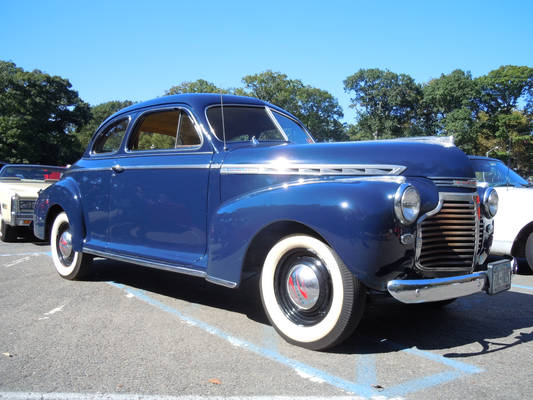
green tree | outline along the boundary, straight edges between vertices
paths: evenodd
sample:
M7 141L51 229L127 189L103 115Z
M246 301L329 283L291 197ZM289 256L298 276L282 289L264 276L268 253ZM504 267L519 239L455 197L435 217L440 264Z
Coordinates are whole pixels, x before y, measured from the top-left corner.
M92 136L103 121L108 117L120 110L133 104L132 101L127 100L125 101L111 101L90 107L90 120L82 127L75 132L75 134L80 143L80 148L82 152L87 146Z
M72 89L69 80L56 76L52 76L37 70L31 72L25 71L10 62L0 61L0 159L10 162L19 163L64 164L70 163L79 157L79 143L73 132L89 120L89 106L79 98L78 93Z
M468 153L475 154L478 147L478 140L475 129L480 93L479 86L476 81L472 79L471 73L460 70L456 70L448 74L442 74L440 78L432 80L423 87L423 95L422 106L424 110L425 127L427 134L438 134L454 136L456 144Z
M340 120L343 116L342 109L334 97L329 92L303 84L300 80L290 79L284 74L268 70L258 74L245 76L243 80L244 88L235 90L236 94L252 96L276 105L288 111L300 119L318 141L346 140L345 128Z
M198 79L198 80L190 82L189 81L180 83L179 85L171 87L170 89L165 92L166 95L170 95L188 93L222 93L226 94L231 92L226 89L222 89L218 87L212 83L202 79Z
M420 118L422 95L422 88L408 75L394 73L388 70L374 69L361 69L344 80L345 91L352 94L350 106L356 110L358 117L357 138L371 138L376 139L423 135L424 131L420 125Z
M532 103L533 81L533 68L522 66L512 66L508 65L489 72L487 75L475 79L479 86L480 94L478 101L479 112L476 123L476 132L480 145L477 154L482 154L492 148L498 147L498 150L490 154L506 161L510 155L511 166L524 174L530 174L533 169L533 126L530 108Z

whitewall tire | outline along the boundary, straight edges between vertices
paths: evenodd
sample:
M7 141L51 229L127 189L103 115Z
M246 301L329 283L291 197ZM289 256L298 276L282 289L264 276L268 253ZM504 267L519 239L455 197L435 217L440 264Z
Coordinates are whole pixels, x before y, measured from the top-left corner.
M51 231L50 239L52 258L56 270L63 278L71 280L80 279L88 273L90 268L91 257L80 252L74 251L72 247L71 233L69 221L65 212L61 212L55 219Z
M269 320L281 336L291 343L314 350L322 350L335 346L352 334L363 313L366 301L365 287L358 281L342 262L330 246L315 238L305 235L294 235L283 238L272 247L265 260L261 274L260 287L262 302Z

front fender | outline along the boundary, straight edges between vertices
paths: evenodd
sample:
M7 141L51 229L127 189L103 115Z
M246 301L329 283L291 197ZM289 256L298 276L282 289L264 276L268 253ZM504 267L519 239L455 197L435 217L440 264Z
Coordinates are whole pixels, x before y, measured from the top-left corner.
M81 251L83 239L85 235L85 229L80 198L80 192L76 181L70 177L66 177L60 181L50 186L40 194L35 206L34 231L35 235L43 240L46 236L47 222L53 223L53 221L48 221L50 214L59 207L67 214L71 228L72 236L72 242L74 250Z
M387 280L400 272L394 268L402 258L406 257L407 248L398 241L399 229L394 213L393 199L399 184L398 180L360 179L341 179L337 180L310 181L281 185L252 193L229 201L221 205L211 220L208 241L208 277L239 285L246 253L254 237L266 227L280 221L292 221L304 225L319 234L337 253L350 270L367 286L384 289Z

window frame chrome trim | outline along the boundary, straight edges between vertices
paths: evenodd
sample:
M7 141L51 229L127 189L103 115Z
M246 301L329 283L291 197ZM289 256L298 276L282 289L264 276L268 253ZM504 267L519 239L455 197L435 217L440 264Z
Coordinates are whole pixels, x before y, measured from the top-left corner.
M184 106L176 105L170 105L172 106L167 106L151 108L140 111L136 116L135 120L128 134L128 138L124 145L124 155L139 155L143 154L150 155L160 155L157 153L168 152L173 154L182 152L186 153L195 151L203 147L204 143L204 137L199 131L200 126L197 121L192 112ZM147 114L160 112L171 111L173 110L185 111L191 119L193 123L195 131L201 142L199 145L192 146L185 148L185 146L168 149L132 150L128 148L129 142L139 123L142 123L141 118ZM177 130L175 138L175 144L177 140L179 132L181 117L181 112L179 115Z
M274 120L277 125L282 130L280 131L284 132L288 142L291 143L295 143L288 140L288 137L279 123L275 117L274 113L277 113L289 119L295 123L302 128L302 129L306 134L308 138L312 140L312 142L306 144L315 144L316 142L315 140L307 128L300 122L294 118L290 117L290 116L270 107L266 106L266 107L270 113L271 116Z
M113 156L120 152L124 145L125 145L124 140L129 136L129 132L131 129L132 117L130 113L125 116L119 116L114 119L109 121L106 125L101 127L97 132L94 137L90 142L90 146L89 157L92 158L100 158L104 157ZM97 153L94 152L94 147L97 140L104 131L112 125L117 122L128 119L128 122L124 136L119 147L116 151L111 152Z
M276 112L290 119L302 127L307 136L312 140L312 144L317 143L307 129L302 123L288 115L278 110L268 106L268 105L229 103L228 104L224 103L224 107L258 108L264 108L267 114L281 133L285 138L285 141L258 141L261 143L269 142L276 143L295 143L288 140L288 137L285 132L281 127L276 119L271 113ZM223 143L223 140L219 139L214 130L211 124L207 115L207 111L211 108L216 107L220 107L220 103L215 103L205 107L204 112L205 119L207 123L212 137L220 143ZM226 143L247 143L250 141L237 141L233 142L229 141Z

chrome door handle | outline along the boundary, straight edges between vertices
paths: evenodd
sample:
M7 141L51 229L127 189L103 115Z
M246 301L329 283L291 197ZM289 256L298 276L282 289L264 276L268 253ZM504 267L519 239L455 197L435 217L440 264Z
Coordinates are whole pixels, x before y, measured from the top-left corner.
M117 164L112 166L112 170L117 173L120 173L124 171L124 167L121 166Z

